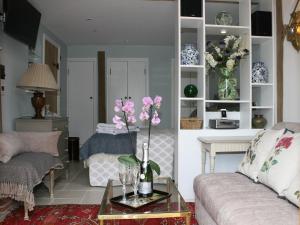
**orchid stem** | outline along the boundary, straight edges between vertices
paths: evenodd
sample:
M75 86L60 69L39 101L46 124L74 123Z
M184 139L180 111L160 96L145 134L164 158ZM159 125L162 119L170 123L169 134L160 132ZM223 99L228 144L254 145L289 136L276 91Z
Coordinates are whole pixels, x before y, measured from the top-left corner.
M151 126L152 124L151 123L153 115L152 114L152 107L151 105L150 110L149 124L148 135L148 151L150 147L150 140L151 130Z
M128 132L131 145L131 146L135 153L136 153L136 151L133 145L132 137L130 131L129 132L129 127L126 114L125 111L123 111L124 117L125 122L126 126ZM122 101L122 106L124 106L123 99Z

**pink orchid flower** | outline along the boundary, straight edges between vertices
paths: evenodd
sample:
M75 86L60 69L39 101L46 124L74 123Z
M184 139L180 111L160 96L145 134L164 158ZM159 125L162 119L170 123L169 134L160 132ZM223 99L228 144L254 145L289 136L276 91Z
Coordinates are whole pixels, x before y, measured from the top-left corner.
M152 125L156 126L157 125L160 123L160 118L157 116L158 117L154 116L151 121Z
M139 117L141 121L143 121L148 120L150 116L149 115L146 111L143 111L141 112Z
M148 107L152 105L153 105L153 101L151 97L145 97L144 96L143 101L144 106Z
M154 104L157 105L155 106L159 108L161 104L162 100L162 97L160 96L156 96L154 99Z

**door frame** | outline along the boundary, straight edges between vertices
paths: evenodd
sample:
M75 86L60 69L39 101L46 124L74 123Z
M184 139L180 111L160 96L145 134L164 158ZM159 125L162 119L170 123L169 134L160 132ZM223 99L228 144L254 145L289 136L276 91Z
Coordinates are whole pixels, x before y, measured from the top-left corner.
M97 66L97 59L95 58L67 58L67 69L68 67L67 76L67 117L69 117L69 102L70 95L69 90L69 63L72 62L92 62L94 63L93 68L93 97L93 127L94 125L93 129L95 130L98 122L98 85Z
M106 109L107 107L106 113L106 117L107 123L111 123L111 121L108 121L108 114L109 110L113 110L109 108L109 96L108 87L110 83L110 66L111 62L115 61L124 62L136 62L136 61L140 62L144 62L146 65L146 75L145 73L146 79L146 95L149 96L149 58L113 58L111 57L107 59L106 74Z
M58 49L58 54L57 56L58 60L59 68L57 71L57 83L58 87L57 96L57 114L60 115L60 106L61 88L61 83L60 79L61 71L61 56L60 58L61 52L61 48L60 44L59 44L47 35L48 34L43 33L42 50L42 63L45 64L45 47L46 43L45 42L47 41L51 43L53 45Z

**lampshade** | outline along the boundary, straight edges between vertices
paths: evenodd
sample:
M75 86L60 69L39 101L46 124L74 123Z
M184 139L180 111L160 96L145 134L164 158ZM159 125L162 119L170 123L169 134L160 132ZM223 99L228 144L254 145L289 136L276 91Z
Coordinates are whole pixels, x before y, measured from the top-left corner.
M17 85L18 88L27 89L25 90L42 91L53 91L58 90L58 86L52 73L49 66L45 64L32 64L22 76L20 80Z

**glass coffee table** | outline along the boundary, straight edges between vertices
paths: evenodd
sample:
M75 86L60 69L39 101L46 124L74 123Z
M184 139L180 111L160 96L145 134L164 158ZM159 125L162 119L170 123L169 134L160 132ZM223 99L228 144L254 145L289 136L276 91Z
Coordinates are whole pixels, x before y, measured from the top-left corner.
M105 220L112 220L141 219L162 218L166 218L185 217L186 225L190 225L191 217L191 212L188 207L186 203L180 194L175 185L173 181L169 178L159 178L154 181L154 189L157 190L170 193L171 195L170 197L164 200L142 207L138 209L133 209L109 202L111 198L121 195L122 193L120 182L112 180L109 180L102 200L100 210L98 214L100 225L104 225ZM127 186L127 192L131 192L131 187Z

